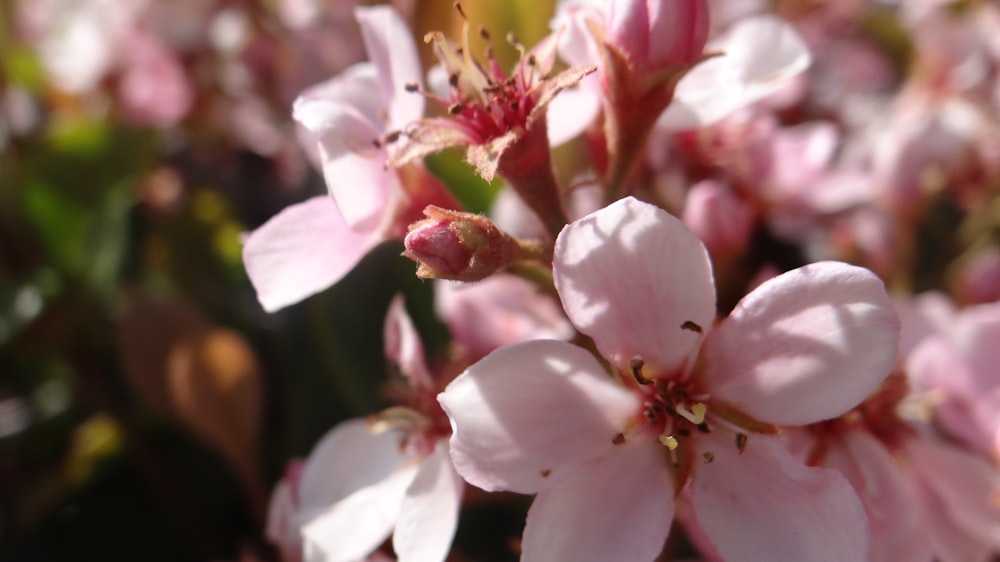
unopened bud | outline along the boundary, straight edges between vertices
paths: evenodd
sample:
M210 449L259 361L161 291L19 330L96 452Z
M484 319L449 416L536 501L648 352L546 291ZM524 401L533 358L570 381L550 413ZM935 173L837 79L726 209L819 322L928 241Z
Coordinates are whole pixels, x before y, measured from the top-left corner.
M708 35L709 18L707 0L612 0L608 5L607 34L608 42L625 52L636 70L653 71L684 67L698 61L701 57Z
M481 215L448 210L434 206L429 206L423 211L427 219L412 224L404 240L405 250L403 255L419 263L417 276L424 279L431 278L465 281L478 281L510 265L520 257L521 252L518 242L495 226L491 220Z

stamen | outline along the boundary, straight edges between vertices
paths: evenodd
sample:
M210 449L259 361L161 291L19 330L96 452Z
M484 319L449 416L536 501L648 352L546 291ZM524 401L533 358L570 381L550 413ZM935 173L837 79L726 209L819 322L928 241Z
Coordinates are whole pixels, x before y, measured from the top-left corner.
M707 408L705 404L701 403L696 403L691 406L691 410L689 410L682 404L678 404L674 407L677 413L696 426L704 423Z
M635 355L630 362L630 366L633 376L638 383L642 385L648 385L653 382L645 378L641 371L641 370L644 365L644 359L639 355Z
M661 434L658 439L665 446L671 451L676 450L679 444L675 437L671 435L665 434Z
M688 330L700 334L704 333L702 327L696 323L692 321L688 320L681 324L681 329Z

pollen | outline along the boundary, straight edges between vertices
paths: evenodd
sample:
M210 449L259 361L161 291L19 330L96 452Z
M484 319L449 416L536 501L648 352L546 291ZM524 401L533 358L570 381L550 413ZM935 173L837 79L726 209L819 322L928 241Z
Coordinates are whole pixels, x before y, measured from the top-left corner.
M707 406L703 403L699 402L692 405L689 411L683 404L677 404L675 407L675 412L696 426L704 423L707 410Z
M677 440L674 436L666 434L661 434L658 438L661 443L665 446L671 451L676 450L679 444Z

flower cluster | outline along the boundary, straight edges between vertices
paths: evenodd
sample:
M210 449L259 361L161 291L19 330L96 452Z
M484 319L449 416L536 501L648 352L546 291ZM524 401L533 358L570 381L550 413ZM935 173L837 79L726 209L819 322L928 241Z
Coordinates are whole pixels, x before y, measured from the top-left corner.
M647 561L697 552L706 560L986 561L1000 554L1000 227L997 212L1000 195L1000 8L989 2L899 2L897 7L836 2L774 14L749 2L744 10L709 0L565 0L558 3L549 35L530 48L508 39L519 60L509 72L499 62L489 30L480 29L485 55L474 53L471 20L458 3L461 42L432 30L425 37L439 63L425 72L407 22L390 6L355 9L368 59L301 93L292 110L330 192L290 206L244 238L243 260L262 307L273 312L337 284L375 247L393 239L418 266L417 276L435 283L435 308L452 336L449 350L431 358L399 297L390 306L383 339L386 357L399 371L386 386L387 409L337 424L280 483L272 498L268 532L286 560L446 560L465 509L494 491L534 495L514 547L523 560ZM464 206L423 157L457 146L480 178L503 186L488 217ZM892 37L871 33L875 17L891 18ZM578 157L552 158L560 144Z

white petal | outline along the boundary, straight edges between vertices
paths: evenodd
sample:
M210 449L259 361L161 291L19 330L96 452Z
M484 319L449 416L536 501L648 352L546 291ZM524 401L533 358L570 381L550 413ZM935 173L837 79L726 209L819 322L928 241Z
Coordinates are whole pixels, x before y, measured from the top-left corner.
M347 226L331 197L323 195L289 206L244 238L243 259L248 275L256 290L258 299L265 310L273 312L323 290L340 280L381 240L368 233L358 233Z
M450 459L447 440L439 440L432 455L424 459L403 501L393 538L393 545L400 562L431 562L444 560L449 551L457 525L464 482L455 471Z
M328 562L348 562L360 559L374 550L389 536L399 514L405 493L418 471L414 460L400 451L400 435L392 430L373 435L363 419L353 419L341 423L328 433L316 447L304 465L299 488L300 505L298 519L303 534L306 559Z
M673 486L662 446L651 439L634 439L617 446L600 457L580 467L567 478L539 494L529 511L524 532L522 562L570 560L575 562L636 561L651 561L662 551L674 515Z
M781 425L803 425L838 416L858 404L881 384L894 364L898 340L899 322L882 281L868 270L838 262L818 262L797 269L767 281L744 298L729 317L707 337L703 350L705 386L714 398L727 402L758 420Z
M670 370L678 367L687 359L700 337L696 332L681 327L691 321L707 331L715 316L715 292L710 260L704 246L681 221L655 206L627 197L568 225L557 238L554 261L555 283L567 314L579 330L592 337L601 353L619 368L627 368L633 355L641 355L655 376L655 370Z
M616 435L626 429L626 422L639 413L637 397L613 382L600 365L586 350L563 342L540 340L509 346L496 351L471 367L452 382L438 398L452 423L451 452L456 470L470 483L488 491L505 490L533 494L564 477L579 465L609 450Z

